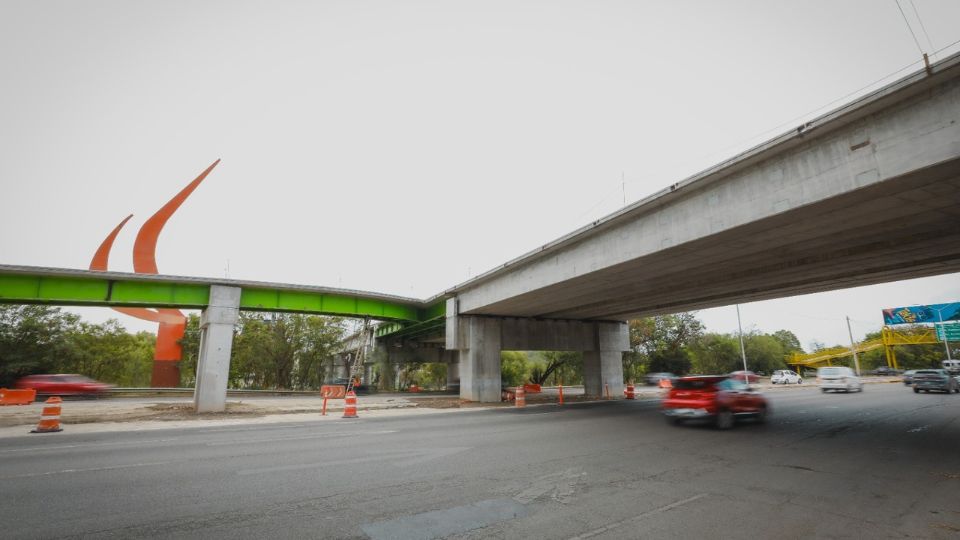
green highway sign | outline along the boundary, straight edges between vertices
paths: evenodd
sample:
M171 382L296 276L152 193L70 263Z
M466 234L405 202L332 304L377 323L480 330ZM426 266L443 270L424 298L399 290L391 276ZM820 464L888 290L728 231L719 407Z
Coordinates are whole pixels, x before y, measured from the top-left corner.
M949 341L960 341L960 324L954 323L953 324L935 325L938 341L944 341L944 329L946 332L946 336Z

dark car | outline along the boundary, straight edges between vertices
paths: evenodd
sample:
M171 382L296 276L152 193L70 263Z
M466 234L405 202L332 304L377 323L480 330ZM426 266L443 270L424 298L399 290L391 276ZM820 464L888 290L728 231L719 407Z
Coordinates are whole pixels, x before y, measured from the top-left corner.
M913 376L915 374L916 370L908 370L903 373L903 384L908 386L912 384Z
M24 377L16 382L16 387L20 389L34 389L38 398L53 396L77 396L97 398L105 395L113 386L76 374L48 374L44 375L32 375Z
M337 378L326 384L334 385L338 385L346 387L349 383L349 379L344 377L340 377L342 378ZM355 382L353 389L356 394L367 393L368 388L365 384Z
M662 380L666 380L671 381L677 377L673 373L663 372L657 372L655 373L649 373L645 375L644 380L646 385L658 385Z
M765 420L769 410L769 406L764 396L752 389L742 381L726 376L688 376L673 380L673 387L661 403L661 410L671 423L678 424L686 420L697 419L713 421L718 429L730 429L738 417L752 417L761 422Z
M893 376L898 375L902 372L894 368L887 366L878 366L873 372L874 375L881 376Z
M950 393L951 392L960 393L960 384L947 370L941 369L925 369L916 371L913 376L913 392L918 393L921 391L927 392L934 390Z

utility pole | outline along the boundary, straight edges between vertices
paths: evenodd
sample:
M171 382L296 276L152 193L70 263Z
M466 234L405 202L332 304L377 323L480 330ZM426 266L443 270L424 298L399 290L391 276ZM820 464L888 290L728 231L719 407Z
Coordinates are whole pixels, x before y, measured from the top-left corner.
M849 316L847 316L846 320L848 328L848 333L850 338L851 344L851 349L855 365L856 371L858 378L860 375L860 367L857 353L856 348L856 344L853 339L851 325Z
M739 337L742 359L743 363L745 383L749 386L749 377L747 371L747 361L745 353L745 349L743 337L741 319L740 315L739 304L736 304L736 308L738 323Z

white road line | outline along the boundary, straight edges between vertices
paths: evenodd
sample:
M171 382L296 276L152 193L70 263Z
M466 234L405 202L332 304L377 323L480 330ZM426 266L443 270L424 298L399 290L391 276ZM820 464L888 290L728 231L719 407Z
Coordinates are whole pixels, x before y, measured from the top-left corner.
M911 429L906 432L910 433L914 433L923 431L929 428L931 426L927 425L924 425L919 427Z
M18 448L0 450L0 453L8 453L34 451L53 450L81 448L98 448L112 446L119 446L140 445L152 443L175 441L179 439L167 438L169 439L154 439L131 441L119 441L99 443L81 443L66 445L59 445L41 446Z
M77 473L86 472L97 472L141 467L165 465L173 462L169 461L160 462L139 463L106 467L79 469L67 469L56 471L51 471L39 473L33 473L4 477L0 477L0 480L4 480L25 478L56 475L61 474Z
M631 518L610 524L600 528L570 538L570 540L580 540L590 538L611 530L619 528L623 526L643 519L649 516L667 511L690 503L707 496L706 492L642 513Z
M208 447L245 444L256 444L298 440L327 439L333 437L341 437L371 435L389 434L398 432L395 430L385 430L383 431L351 432L326 432L300 436L290 437L278 437L266 439L239 439L206 443Z

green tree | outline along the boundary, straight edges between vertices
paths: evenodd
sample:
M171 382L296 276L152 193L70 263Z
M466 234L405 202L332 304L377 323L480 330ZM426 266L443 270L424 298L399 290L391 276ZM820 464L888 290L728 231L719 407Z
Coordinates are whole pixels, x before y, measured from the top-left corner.
M20 377L36 373L53 373L58 372L63 360L73 355L75 343L71 342L70 335L79 324L80 318L76 315L62 312L59 308L37 305L0 305L0 385L9 387Z
M728 373L742 368L739 341L736 337L726 334L709 333L704 335L691 347L692 359L692 370L697 373L704 374L719 374Z
M691 366L689 347L698 341L703 332L703 326L692 311L669 315L662 315L629 321L629 332L630 344L633 354L625 355L625 368L633 378L648 372L667 371L680 374L687 373Z
M232 388L281 389L316 389L323 383L325 368L332 362L338 346L344 337L345 330L342 319L334 317L311 316L299 314L269 314L253 312L241 312L234 337L228 385ZM180 343L183 348L183 359L181 363L181 379L190 386L195 383L195 373L200 340L199 317L191 315L183 338Z
M578 362L582 363L582 353L571 351L543 351L536 358L529 371L530 375L529 381L535 384L546 384L547 380L556 373L563 374L573 370L564 370L565 367L572 366Z
M769 374L774 370L786 368L785 355L780 341L775 336L759 333L751 333L744 336L744 346L749 370Z
M515 351L501 351L500 355L501 359L501 382L503 386L516 386L523 383L528 379L530 366L527 355L523 352Z

